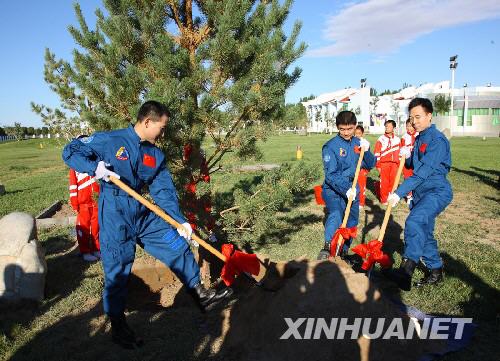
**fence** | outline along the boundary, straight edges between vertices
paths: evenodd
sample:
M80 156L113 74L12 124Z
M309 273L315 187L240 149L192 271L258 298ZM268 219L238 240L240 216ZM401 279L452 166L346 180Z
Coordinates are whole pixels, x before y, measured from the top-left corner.
M60 136L61 135L57 133L54 135L49 134L29 135L25 135L20 139L44 139L59 138ZM14 136L0 136L0 142L15 140L16 140L16 137Z
M15 140L15 137L13 136L0 136L0 142L8 141L11 140Z

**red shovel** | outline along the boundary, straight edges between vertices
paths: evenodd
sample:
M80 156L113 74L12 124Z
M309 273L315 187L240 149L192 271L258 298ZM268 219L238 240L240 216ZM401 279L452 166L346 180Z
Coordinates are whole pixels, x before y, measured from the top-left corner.
M371 269L375 263L379 263L382 268L388 268L392 266L392 261L390 257L382 251L383 240L392 209L392 205L389 203L386 210L379 234L378 239L372 240L365 244L360 244L352 248L352 251L362 257L364 261L361 267L363 270L367 271ZM405 157L401 157L394 183L392 189L392 193L396 190L399 184L400 177L405 163Z
M237 275L244 273L258 275L260 268L260 262L255 254L248 254L234 249L234 246L230 244L224 244L222 247L222 253L193 233L191 237L195 241L201 246L224 262L225 264L222 270L221 277L225 284L229 286L233 283ZM185 229L182 225L177 222L167 214L159 207L153 204L140 195L120 180L110 175L110 180L121 189L145 206L168 223L178 229Z
M354 239L357 235L357 227L346 228L347 223L353 201L353 197L349 197L348 201L341 226L335 233L330 244L330 255L334 257L338 256L344 244L344 240L353 237ZM352 184L351 189L355 190L357 185L358 177L360 172L361 166L365 150L361 147L359 147L360 153L355 172L354 178Z

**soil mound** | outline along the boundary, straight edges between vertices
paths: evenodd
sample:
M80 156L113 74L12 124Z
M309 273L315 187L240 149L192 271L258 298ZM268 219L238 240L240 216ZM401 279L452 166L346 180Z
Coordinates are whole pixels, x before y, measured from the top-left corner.
M394 318L401 318L406 333L411 322L408 316L402 314L393 303L381 295L380 291L368 279L364 274L355 273L345 262L296 260L291 262L275 264L280 274L285 276L282 286L277 292L266 292L256 287L244 292L238 292L238 299L229 307L222 311L223 325L220 341L213 350L217 359L248 360L416 360L425 354L436 352L445 346L443 341L419 339L415 331L413 339L408 340L390 339L370 339L363 336L351 339L352 333L348 330L342 339L330 339L324 332L318 331L317 322L318 318L323 318L329 328L333 319L337 319L336 338L342 318L346 318L351 326L358 318L362 324L366 318L372 318L370 332L376 332L378 319L385 318L384 333L389 327ZM287 339L280 339L289 328L284 318L292 319L288 322L296 322L300 318L306 318L297 329L297 334L303 339L296 339L293 335Z

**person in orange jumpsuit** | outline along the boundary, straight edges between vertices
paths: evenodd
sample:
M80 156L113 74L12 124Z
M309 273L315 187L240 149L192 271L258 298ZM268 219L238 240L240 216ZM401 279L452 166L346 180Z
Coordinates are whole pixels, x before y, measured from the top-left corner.
M390 192L391 192L397 171L399 160L400 139L393 133L396 126L395 120L387 120L384 125L385 127L385 134L379 137L375 145L374 154L377 159L376 167L379 171L380 175L380 180L379 197L380 201L383 205L387 205L387 199Z
M80 252L84 261L93 262L100 259L99 231L98 220L98 207L95 199L99 192L99 185L95 182L95 178L85 173L80 173L70 168L69 177L70 204L77 213L76 232Z

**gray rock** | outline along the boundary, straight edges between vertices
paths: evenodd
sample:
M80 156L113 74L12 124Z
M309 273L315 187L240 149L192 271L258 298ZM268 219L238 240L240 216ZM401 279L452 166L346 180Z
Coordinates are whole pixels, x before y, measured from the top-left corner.
M39 243L36 238L36 230L34 217L28 214L19 212L15 212L7 215L0 219L0 298L11 300L24 299L42 300L44 295L45 282L45 278L47 271L47 266L43 252Z

